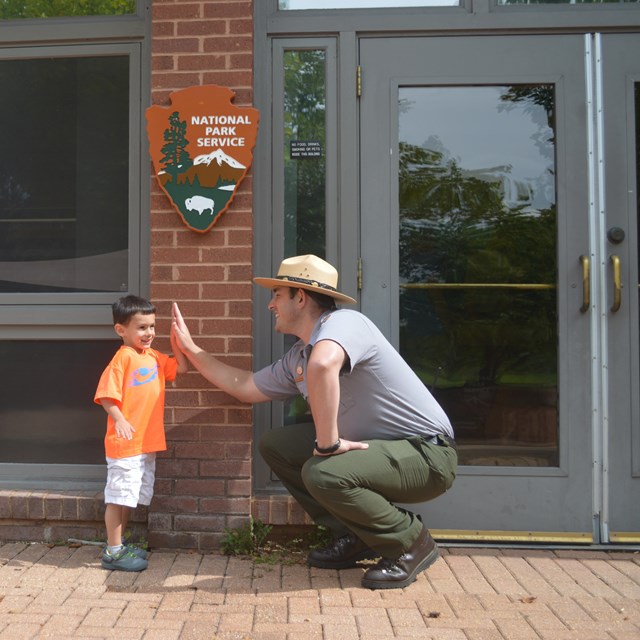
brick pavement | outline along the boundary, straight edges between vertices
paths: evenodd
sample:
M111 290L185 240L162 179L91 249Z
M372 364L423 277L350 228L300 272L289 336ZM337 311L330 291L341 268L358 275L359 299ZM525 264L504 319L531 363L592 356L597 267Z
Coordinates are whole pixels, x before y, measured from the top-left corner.
M136 574L102 571L95 546L71 547L24 543L0 543L0 640L89 638L209 640L357 640L399 638L419 638L445 640L640 640L640 553L599 551L447 548L442 550L442 558L405 590L371 591L360 587L361 568L337 572L308 568L299 564L271 566L214 554L153 552L147 571Z

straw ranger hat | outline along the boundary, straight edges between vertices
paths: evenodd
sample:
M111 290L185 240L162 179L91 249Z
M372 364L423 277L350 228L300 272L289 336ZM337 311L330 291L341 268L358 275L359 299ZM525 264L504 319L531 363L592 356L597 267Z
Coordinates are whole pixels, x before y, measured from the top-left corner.
M310 254L288 258L283 260L275 278L256 277L252 280L260 286L271 289L275 287L284 286L314 291L331 297L340 302L347 303L356 303L355 299L337 291L338 277L338 272L332 265L314 255Z

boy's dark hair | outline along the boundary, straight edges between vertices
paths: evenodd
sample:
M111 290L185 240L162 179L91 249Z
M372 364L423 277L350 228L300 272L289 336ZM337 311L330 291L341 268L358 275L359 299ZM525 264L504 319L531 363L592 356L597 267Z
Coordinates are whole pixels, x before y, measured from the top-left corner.
M112 308L113 320L114 324L126 325L134 315L139 313L145 315L156 313L156 308L153 303L141 297L133 295L129 295L120 298L113 303Z
M304 289L305 293L314 300L317 305L324 311L332 311L337 309L336 302L333 297L314 291L308 289ZM298 289L290 286L290 298L293 299L295 293Z

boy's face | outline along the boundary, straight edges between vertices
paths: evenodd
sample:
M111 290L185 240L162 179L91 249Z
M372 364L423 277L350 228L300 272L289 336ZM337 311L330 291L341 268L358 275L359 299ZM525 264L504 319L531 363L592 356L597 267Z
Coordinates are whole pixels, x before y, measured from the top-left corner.
M116 324L114 328L117 334L122 338L124 345L134 348L140 351L149 348L155 336L155 314L146 314L136 313L129 321L126 325L120 324Z

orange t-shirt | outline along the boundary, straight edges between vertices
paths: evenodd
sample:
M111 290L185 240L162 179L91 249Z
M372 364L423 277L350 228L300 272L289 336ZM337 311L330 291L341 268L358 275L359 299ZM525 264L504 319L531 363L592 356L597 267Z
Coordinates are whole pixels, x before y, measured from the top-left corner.
M177 373L177 360L153 349L148 349L140 354L136 349L122 345L116 353L100 378L94 399L97 404L104 398L111 399L116 403L127 420L135 430L132 440L116 436L114 420L109 416L107 422L107 432L105 438L105 453L108 458L122 458L147 453L166 450L166 443L164 425L164 410L165 382L174 380Z

